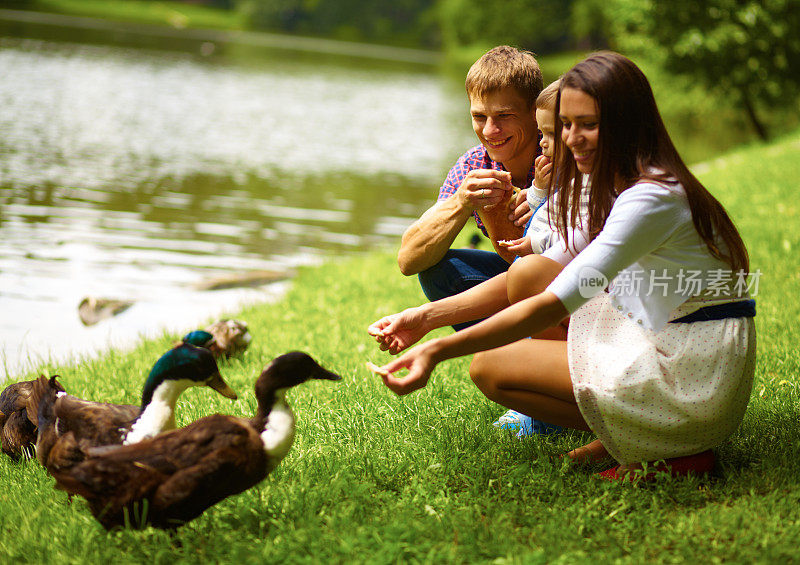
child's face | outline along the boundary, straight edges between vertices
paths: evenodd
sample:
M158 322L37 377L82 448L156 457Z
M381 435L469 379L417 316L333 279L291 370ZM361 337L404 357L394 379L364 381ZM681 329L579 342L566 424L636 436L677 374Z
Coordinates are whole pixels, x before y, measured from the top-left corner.
M554 129L555 125L554 112L551 110L537 108L535 114L538 127L542 135L539 144L542 149L542 154L550 158L553 156L554 138Z

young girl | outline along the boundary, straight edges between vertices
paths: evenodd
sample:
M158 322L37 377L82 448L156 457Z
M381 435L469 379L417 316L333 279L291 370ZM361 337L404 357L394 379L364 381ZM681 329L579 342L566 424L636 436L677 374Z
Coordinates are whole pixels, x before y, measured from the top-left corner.
M674 148L658 112L649 84L637 65L619 54L603 51L587 58L562 76L558 94L556 129L561 134L554 155L559 205L556 227L564 241L578 218L578 203L584 175L591 175L587 230L592 242L564 267L549 256L551 250L517 260L508 272L459 295L383 318L368 328L383 349L396 353L410 346L434 328L492 314L488 319L461 332L423 343L381 368L386 386L401 395L425 386L437 362L474 353L470 377L492 401L555 424L595 432L597 440L568 454L575 459L601 459L609 454L622 464L603 473L606 478L620 477L641 463L664 460L672 473L709 472L715 462L711 449L724 441L739 425L750 397L756 348L753 303L735 280L749 268L747 252L738 232L720 204L689 171ZM524 338L554 327L564 318L571 315L567 341ZM403 367L410 370L404 378L392 375Z

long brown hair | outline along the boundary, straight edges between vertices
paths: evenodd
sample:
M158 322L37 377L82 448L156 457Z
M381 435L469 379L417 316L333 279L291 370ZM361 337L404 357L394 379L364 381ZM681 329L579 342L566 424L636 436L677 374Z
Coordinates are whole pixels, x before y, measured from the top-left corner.
M603 51L592 54L562 76L556 106L556 131L561 132L560 107L561 93L566 87L581 90L595 100L599 113L599 137L591 177L588 224L583 226L593 239L602 231L616 196L640 180L650 180L665 184L681 183L686 194L695 228L713 256L728 263L734 271L750 269L747 250L735 226L722 206L689 170L679 155L667 132L659 112L649 83L640 69L631 61L618 53ZM554 157L557 166L551 182L558 187L556 225L565 242L569 226L579 225L578 210L584 175L578 170L573 156L560 137L556 135Z

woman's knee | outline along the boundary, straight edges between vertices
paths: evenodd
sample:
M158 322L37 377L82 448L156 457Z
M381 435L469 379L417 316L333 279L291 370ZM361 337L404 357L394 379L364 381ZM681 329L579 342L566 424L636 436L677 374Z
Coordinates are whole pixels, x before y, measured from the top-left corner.
M474 354L469 370L470 376L474 384L487 396L491 398L493 393L497 388L496 381L491 370L492 364L489 358L491 354L487 352L483 352Z

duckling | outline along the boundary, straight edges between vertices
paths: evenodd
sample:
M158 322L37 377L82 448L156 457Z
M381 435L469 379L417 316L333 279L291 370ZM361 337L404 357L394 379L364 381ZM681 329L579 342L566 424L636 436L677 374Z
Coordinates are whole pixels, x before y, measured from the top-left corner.
M294 439L295 430L294 415L285 401L286 390L309 379L341 380L340 376L323 368L306 353L290 352L274 359L264 370L255 383L255 394L258 405L254 418L248 419L218 414L204 417L181 429L167 432L136 444L103 451L89 450L87 458L77 464L51 470L59 489L85 497L96 519L107 529L126 526L140 528L147 525L172 530L200 516L204 511L218 502L258 484L276 467L289 451Z
M2 443L2 451L16 461L24 454L32 457L37 435L37 422L29 417L28 403L33 391L35 380L14 383L6 387L0 394L0 443ZM55 379L54 386L57 391L64 392L64 387ZM38 378L47 381L46 377L42 376Z
M249 345L252 339L247 325L244 321L229 319L222 319L208 326L203 330L195 330L183 337L182 342L188 343L209 349L216 358L223 356L229 358L243 352Z
M123 444L133 444L175 427L174 410L178 398L183 391L192 386L208 386L227 398L237 400L237 395L222 378L212 355L208 350L188 344L182 344L166 352L154 365L144 385L141 406L121 405L88 401L58 392L52 382L47 386L34 388L36 404L35 415L39 427L36 442L37 460L49 470L74 461L77 454L68 447L75 441L83 449L90 447Z

